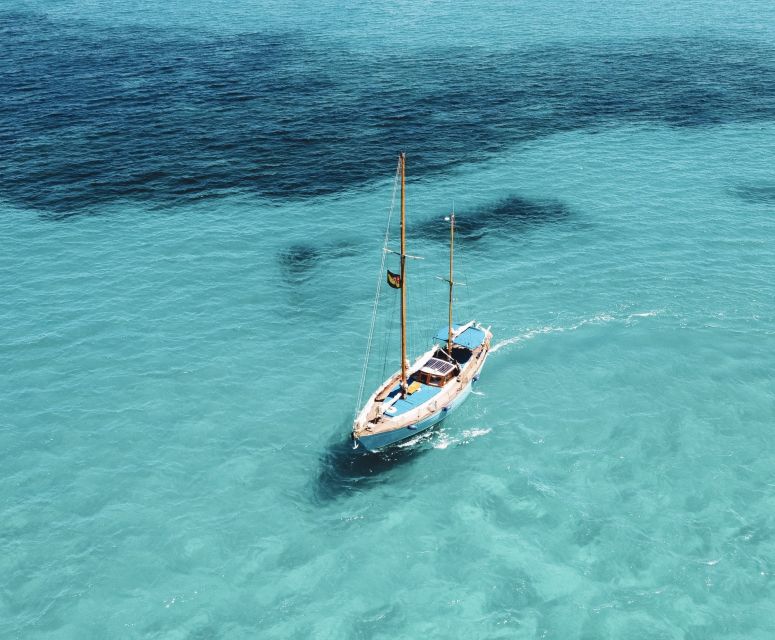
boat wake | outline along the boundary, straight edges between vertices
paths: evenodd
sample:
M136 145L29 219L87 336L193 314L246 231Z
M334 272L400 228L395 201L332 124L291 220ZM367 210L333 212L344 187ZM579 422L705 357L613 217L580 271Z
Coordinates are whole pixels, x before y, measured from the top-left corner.
M613 323L633 324L641 319L660 315L665 311L661 309L625 314L615 314L604 312L588 318L584 318L571 325L549 325L528 330L516 336L503 339L491 347L490 352L494 353L505 347L522 342L527 341L544 334L558 333L574 331L588 325L599 325Z
M489 434L492 428L475 428L462 431L460 434L453 434L445 429L440 429L436 431L427 431L413 438L396 445L398 449L415 447L420 444L427 444L430 448L437 449L446 449L451 446L462 445L468 444L474 439Z
M454 435L443 430L438 433L438 437L436 442L432 443L433 449L446 449L451 446L456 446L468 444L475 439L489 434L492 430L491 428L475 428L466 430L458 435Z

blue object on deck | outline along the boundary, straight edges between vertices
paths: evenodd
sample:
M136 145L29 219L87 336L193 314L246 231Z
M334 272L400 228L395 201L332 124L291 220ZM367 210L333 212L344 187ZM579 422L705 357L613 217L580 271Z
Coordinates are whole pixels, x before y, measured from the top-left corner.
M471 326L453 339L454 344L473 350L482 344L485 338L485 331ZM448 340L448 325L439 330L435 336L435 340L444 341ZM453 331L457 331L461 325L453 324Z
M388 411L386 415L390 417L395 417L407 412L417 407L430 399L441 391L440 388L423 384L419 390L396 401L394 405L395 411ZM400 393L400 384L387 396L392 399L398 393Z

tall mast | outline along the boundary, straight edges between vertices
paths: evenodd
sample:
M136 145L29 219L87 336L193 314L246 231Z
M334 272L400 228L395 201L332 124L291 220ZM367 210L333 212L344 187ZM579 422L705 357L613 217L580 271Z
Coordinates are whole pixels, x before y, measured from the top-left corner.
M454 225L455 223L454 210L450 217L450 249L449 272L449 277L448 281L449 285L449 305L448 328L448 338L447 351L450 356L452 355L453 327L453 288L454 284L453 275L454 236Z
M400 154L401 164L401 232L400 259L401 308L401 394L405 397L407 386L406 347L406 289L405 266L406 257L405 244L405 152Z

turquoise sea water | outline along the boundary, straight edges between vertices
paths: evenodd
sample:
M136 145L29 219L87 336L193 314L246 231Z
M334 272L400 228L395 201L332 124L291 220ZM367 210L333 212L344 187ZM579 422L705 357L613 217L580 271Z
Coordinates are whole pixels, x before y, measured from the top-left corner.
M41 0L0 12L0 572L0 638L775 638L775 172L775 10L770 2L615 3L378 3L366 5L233 3L61 2ZM453 202L459 219L460 307L493 329L495 346L476 393L435 432L379 456L351 451L349 440L397 151L407 151L411 251L423 256L409 280L415 353L445 320L444 290L432 276L445 271L444 216ZM372 373L397 349L395 332L385 319Z

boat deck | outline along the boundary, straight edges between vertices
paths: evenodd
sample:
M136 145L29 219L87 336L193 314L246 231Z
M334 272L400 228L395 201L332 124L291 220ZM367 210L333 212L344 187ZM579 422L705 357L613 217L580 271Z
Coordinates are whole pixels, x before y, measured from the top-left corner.
M385 414L386 417L396 417L401 415L416 408L429 400L439 393L442 389L438 387L417 383L421 385L420 389L411 394L397 400L393 406L394 410L388 410ZM388 395L386 402L391 401L396 395L400 393L400 382Z

